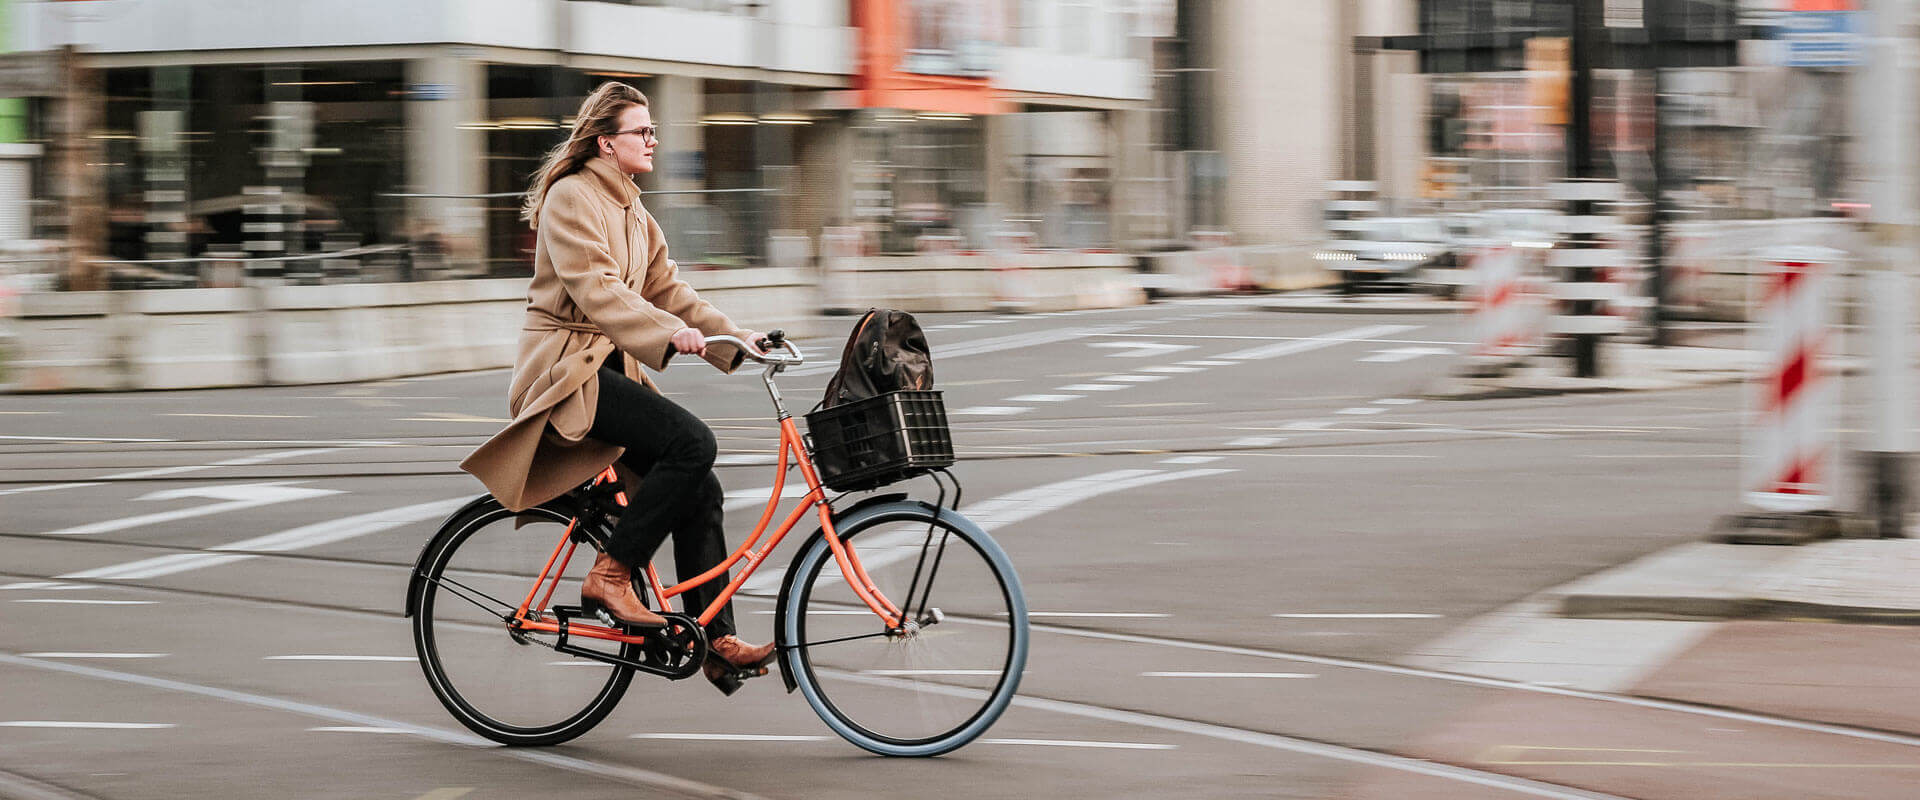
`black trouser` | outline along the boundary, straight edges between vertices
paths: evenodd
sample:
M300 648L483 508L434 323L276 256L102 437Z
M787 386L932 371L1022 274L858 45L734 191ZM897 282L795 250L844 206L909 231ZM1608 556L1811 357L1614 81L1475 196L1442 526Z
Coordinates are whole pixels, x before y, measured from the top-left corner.
M723 562L729 554L723 531L723 490L712 468L716 454L715 436L705 422L665 397L613 369L599 371L599 389L594 422L588 436L626 449L619 462L643 478L630 495L606 549L609 556L637 570L643 570L665 538L673 534L675 569L680 581L698 575ZM684 612L697 617L720 593L727 580L717 578L680 596ZM722 608L706 629L710 640L735 632L730 606Z

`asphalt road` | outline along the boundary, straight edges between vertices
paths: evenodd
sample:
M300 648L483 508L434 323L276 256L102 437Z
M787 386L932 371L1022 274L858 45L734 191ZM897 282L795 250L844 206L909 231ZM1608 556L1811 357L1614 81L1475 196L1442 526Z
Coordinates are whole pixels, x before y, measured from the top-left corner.
M937 760L882 760L839 740L773 677L726 699L698 680L674 684L642 676L611 718L575 743L537 752L480 745L439 706L416 667L401 599L413 556L450 508L482 491L455 463L504 421L504 370L347 385L0 398L0 797L184 797L421 798L553 796L970 797L1765 797L1773 779L1737 769L1602 769L1518 755L1551 750L1562 737L1539 722L1631 732L1634 742L1695 741L1726 724L1710 713L1401 668L1406 653L1473 618L1574 578L1698 536L1715 515L1734 509L1741 402L1734 387L1622 395L1455 402L1417 400L1467 347L1464 322L1446 316L1281 314L1227 298L1055 315L926 315L962 461L954 470L1021 572L1037 633L1019 701L982 741ZM756 374L725 376L689 358L659 379L669 393L713 423L720 440L722 482L739 497L728 526L737 543L771 481L774 426ZM1766 727L1741 753L1835 747L1848 758L1909 758L1910 746L1783 726ZM819 397L829 373L823 365L781 380L797 412ZM748 639L771 638L771 597L738 600ZM1465 748L1436 732L1472 723L1502 730L1498 748ZM839 341L805 341L810 356L831 361ZM768 560L786 565L797 536Z

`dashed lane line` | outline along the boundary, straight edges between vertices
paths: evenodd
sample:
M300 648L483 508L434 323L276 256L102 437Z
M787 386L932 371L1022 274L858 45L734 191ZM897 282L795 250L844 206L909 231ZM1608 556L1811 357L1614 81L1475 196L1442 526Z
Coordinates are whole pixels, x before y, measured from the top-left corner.
M1435 777L1554 800L1626 800L1616 796L1414 758L1410 758L1315 741L1183 719L1067 701L1017 695L1011 700L1015 707L1180 733ZM822 669L821 674L832 679L977 700L988 695L983 690Z

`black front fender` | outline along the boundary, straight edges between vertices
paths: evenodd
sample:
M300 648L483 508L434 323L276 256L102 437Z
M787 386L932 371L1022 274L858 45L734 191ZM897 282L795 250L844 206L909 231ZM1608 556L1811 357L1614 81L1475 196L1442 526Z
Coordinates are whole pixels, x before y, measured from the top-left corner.
M449 516L439 529L423 546L410 573L408 586L404 601L404 613L407 618L413 617L417 610L420 585L424 582L424 571L427 565L427 560L441 542L451 533L456 523L489 504L497 505L497 501L490 495L482 495L469 502Z

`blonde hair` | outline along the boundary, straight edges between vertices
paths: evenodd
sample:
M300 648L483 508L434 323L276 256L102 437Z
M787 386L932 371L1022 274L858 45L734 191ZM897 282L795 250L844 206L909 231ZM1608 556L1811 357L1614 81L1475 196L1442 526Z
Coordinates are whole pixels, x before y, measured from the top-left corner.
M632 86L616 81L608 81L598 87L584 99L577 113L568 139L550 150L533 176L521 210L521 217L537 228L539 214L548 191L556 181L581 169L596 155L595 142L597 137L617 133L619 116L633 106L649 106L647 97Z

